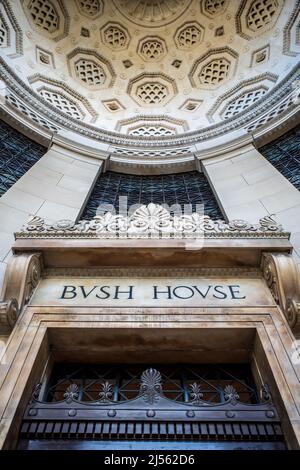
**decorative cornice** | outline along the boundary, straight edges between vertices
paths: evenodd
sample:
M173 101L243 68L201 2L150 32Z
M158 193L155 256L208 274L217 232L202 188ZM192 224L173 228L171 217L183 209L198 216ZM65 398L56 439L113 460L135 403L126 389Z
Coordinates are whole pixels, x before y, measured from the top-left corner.
M153 149L158 149L164 147L179 147L208 140L248 125L255 120L256 122L260 116L265 115L268 110L273 109L284 98L292 93L292 84L298 79L300 79L300 71L298 65L279 83L255 107L245 111L242 116L234 117L229 119L224 122L214 124L203 130L199 130L171 136L153 137L144 138L140 137L121 135L114 131L107 131L98 129L90 124L81 122L71 117L67 117L64 113L54 109L40 97L16 75L3 59L0 59L0 75L7 85L10 90L14 92L17 96L22 96L22 100L34 109L59 125L93 139L99 140L116 145L123 145L127 147ZM298 107L295 103L294 108Z
M188 128L187 122L185 120L179 119L174 118L167 115L153 115L139 114L138 116L132 117L128 119L123 119L118 122L116 126L116 131L120 131L122 127L133 124L156 123L163 124L166 122L180 126L186 131Z
M82 220L77 223L69 220L62 220L52 224L48 224L41 218L37 216L32 217L22 231L15 234L16 238L81 238L128 239L150 238L161 239L172 239L238 238L289 238L289 234L269 216L260 219L259 224L251 224L242 220L236 220L226 223L222 220L213 221L207 216L196 213L171 216L169 211L162 206L151 203L147 206L143 205L128 216L108 212L104 215L95 216L92 220Z

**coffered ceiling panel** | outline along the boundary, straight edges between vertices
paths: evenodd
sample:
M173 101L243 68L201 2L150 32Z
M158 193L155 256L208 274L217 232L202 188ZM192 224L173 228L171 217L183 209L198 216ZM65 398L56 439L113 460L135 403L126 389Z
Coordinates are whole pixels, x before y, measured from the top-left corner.
M17 76L20 84L32 90L31 103L36 99L50 106L52 118L56 108L59 116L91 123L95 130L140 137L146 142L148 137L164 137L207 129L214 123L231 122L272 97L272 90L284 83L291 71L299 64L300 44L300 4L299 0L89 0L0 0L0 50L3 64ZM7 92L7 99L11 105L25 100L26 93L16 96ZM42 114L42 103L38 112Z

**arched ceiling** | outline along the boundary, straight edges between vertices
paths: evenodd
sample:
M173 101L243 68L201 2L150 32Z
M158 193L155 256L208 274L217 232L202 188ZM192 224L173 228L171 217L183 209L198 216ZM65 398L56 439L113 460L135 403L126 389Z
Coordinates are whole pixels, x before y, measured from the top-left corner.
M256 107L270 99L299 63L300 43L300 25L299 0L61 0L0 0L0 44L1 55L9 70L16 75L26 90L34 90L41 103L40 111L27 111L28 116L43 126L42 107L81 124L112 134L147 139L176 136L183 133L189 135L235 119L251 110L254 117ZM6 100L22 112L22 93L6 93ZM48 124L49 130L55 130L55 124Z

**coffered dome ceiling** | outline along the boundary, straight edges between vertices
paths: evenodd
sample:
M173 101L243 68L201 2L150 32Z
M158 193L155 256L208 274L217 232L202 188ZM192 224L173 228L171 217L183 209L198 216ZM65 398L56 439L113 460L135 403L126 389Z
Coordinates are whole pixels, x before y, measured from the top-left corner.
M0 0L0 41L2 61L1 70L5 85L5 103L41 126L55 132L61 128L70 128L101 139L127 138L127 142L166 141L184 132L187 138L201 139L205 132L218 129L223 133L229 128L243 127L246 131L251 132L293 106L297 100L293 99L298 70L300 47L300 9L298 0L48 0Z

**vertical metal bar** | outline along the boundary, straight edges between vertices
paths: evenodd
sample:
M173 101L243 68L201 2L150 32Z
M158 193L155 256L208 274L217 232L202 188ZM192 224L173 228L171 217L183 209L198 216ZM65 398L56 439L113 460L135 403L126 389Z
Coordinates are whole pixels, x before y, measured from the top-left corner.
M120 371L118 370L116 374L116 380L114 389L113 398L114 401L118 401L119 400L119 396L120 380Z
M188 402L189 400L189 395L187 385L187 379L185 374L183 372L181 375L181 384L183 391L183 400L184 402Z

